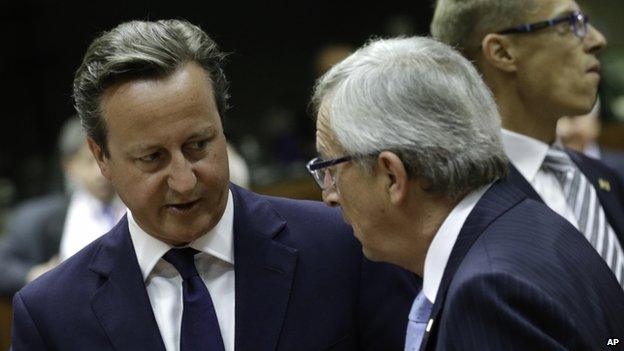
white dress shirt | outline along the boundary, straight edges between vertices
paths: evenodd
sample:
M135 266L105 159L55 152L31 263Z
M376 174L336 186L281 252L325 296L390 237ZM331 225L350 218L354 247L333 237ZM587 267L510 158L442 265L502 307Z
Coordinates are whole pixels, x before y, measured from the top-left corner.
M423 292L426 298L433 304L435 300L441 281L443 274L452 250L465 221L479 200L491 185L489 184L471 192L462 199L453 209L446 218L435 235L427 252L425 260L423 278Z
M502 134L502 140L505 151L512 164L516 167L522 176L529 182L545 203L549 207L567 220L578 229L578 223L573 211L566 201L566 197L560 184L555 175L551 172L542 170L542 165L550 146L542 141L507 130L503 129Z
M59 259L62 261L70 257L95 240L107 232L116 224L126 211L125 205L117 198L109 204L105 204L84 190L76 188L70 199L64 224L59 253Z
M162 256L173 247L153 237L140 228L128 210L128 220L130 234L154 314L167 351L178 351L180 346L180 335L183 307L182 279L177 270L169 263L162 259ZM235 280L233 234L233 223L234 213L232 195L229 191L226 208L222 217L215 227L206 234L187 245L201 252L195 255L195 265L212 298L221 333L224 343L225 351L234 351L235 303Z

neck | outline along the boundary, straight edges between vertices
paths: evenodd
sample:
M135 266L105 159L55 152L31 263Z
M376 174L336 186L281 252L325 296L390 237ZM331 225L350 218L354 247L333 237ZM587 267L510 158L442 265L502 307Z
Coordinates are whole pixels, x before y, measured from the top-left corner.
M457 199L453 199L446 197L433 197L425 201L418 201L416 206L420 209L414 209L406 219L407 226L405 227L407 232L406 235L412 239L412 245L406 246L406 251L404 255L405 261L402 266L422 277L424 273L425 258L432 241L443 223L453 209L461 200L462 196ZM414 224L414 213L419 213L418 222Z
M534 96L528 96L521 92L521 88L518 87L513 75L501 75L496 72L483 73L488 85L491 89L495 98L501 117L503 128L541 141L547 144L552 144L556 137L556 129L557 121L561 116L551 109L546 105L534 100ZM491 77L487 79L488 74Z

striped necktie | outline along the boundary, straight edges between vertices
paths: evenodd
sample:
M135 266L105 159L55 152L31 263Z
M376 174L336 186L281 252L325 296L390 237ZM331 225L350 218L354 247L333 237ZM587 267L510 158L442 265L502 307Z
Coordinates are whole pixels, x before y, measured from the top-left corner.
M568 204L572 210L578 223L578 228L605 261L616 276L621 285L623 284L624 264L624 253L615 233L607 221L605 214L593 186L574 164L568 155L559 146L555 145L549 149L542 165L544 169L553 173L561 185Z

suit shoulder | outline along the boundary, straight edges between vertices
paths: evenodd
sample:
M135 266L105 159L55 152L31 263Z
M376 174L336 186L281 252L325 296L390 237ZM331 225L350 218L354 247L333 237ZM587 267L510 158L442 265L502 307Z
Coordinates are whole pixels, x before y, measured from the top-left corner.
M601 175L610 177L614 179L620 178L616 171L610 166L601 160L590 157L582 153L573 150L565 149L571 157L579 163L583 164L589 169L596 172Z
M259 195L270 204L273 209L288 222L298 222L307 225L313 225L320 228L350 229L343 219L339 209L328 207L323 202L308 200L300 200L278 197Z
M580 308L579 302L591 297L602 303L609 300L603 296L611 296L611 302L624 298L623 292L616 279L587 239L567 221L555 213L545 205L526 198L495 220L477 239L465 257L454 279L459 284L486 275L512 277L519 282L523 282L552 296L557 296L560 301L566 301L566 305L571 308ZM603 304L601 307L606 311L609 307ZM624 313L624 304L620 303L621 308Z

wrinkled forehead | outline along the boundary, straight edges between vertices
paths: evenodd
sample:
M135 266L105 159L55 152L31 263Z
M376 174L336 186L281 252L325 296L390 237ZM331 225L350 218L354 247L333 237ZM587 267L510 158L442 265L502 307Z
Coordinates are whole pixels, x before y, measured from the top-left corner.
M344 153L343 149L337 139L331 125L330 105L326 98L320 105L318 110L316 122L316 148L319 155L324 158L333 157Z

